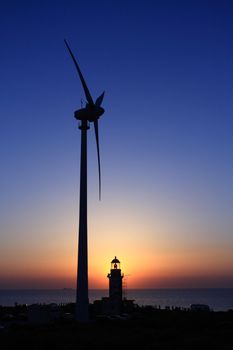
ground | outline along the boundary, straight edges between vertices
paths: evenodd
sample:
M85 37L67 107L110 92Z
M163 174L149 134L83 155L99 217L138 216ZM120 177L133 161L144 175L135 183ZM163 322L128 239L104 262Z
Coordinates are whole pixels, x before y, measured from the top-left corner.
M41 349L81 349L129 349L134 348L145 349L217 349L222 350L229 349L233 349L233 311L223 312L195 312L180 310L156 310L149 307L139 309L128 319L93 318L92 321L86 324L79 324L70 319L62 319L51 322L47 324L29 324L23 317L23 312L20 313L21 321L13 321L2 315L2 319L1 324L5 326L0 330L0 348L8 350L18 348L34 350Z

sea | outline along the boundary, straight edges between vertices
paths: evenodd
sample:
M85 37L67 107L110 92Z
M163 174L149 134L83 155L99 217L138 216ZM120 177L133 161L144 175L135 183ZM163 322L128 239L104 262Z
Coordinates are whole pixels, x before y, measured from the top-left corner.
M205 304L209 306L212 311L224 311L233 310L233 289L226 289L220 288L222 289L128 289L124 296L128 299L134 300L135 304L142 306L151 305L149 306L164 308L171 307L189 308L191 304ZM75 302L75 289L67 288L62 289L22 289L18 290L12 289L8 290L4 289L0 290L0 305L5 306L13 306L16 304L25 304L29 305L37 303L40 304L51 304L49 303L63 304ZM89 300L92 304L94 300L98 300L104 297L108 296L108 290L99 289L97 290L89 290Z

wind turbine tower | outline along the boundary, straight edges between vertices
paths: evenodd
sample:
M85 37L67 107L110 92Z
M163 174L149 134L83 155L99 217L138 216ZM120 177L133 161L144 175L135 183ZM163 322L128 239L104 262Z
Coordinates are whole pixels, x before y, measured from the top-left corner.
M75 317L77 321L83 322L87 322L89 318L89 309L88 286L88 254L87 223L87 131L90 127L90 123L94 123L95 136L96 140L98 162L99 182L99 200L101 197L101 181L100 160L98 126L98 120L105 110L101 106L104 96L104 92L96 99L95 104L91 95L78 64L66 40L65 39L65 44L75 66L83 87L86 99L86 103L85 107L75 111L74 116L76 119L80 121L79 128L81 131L81 148L80 171L80 191L79 214L79 225L78 248L78 260L77 279L76 302L76 310Z

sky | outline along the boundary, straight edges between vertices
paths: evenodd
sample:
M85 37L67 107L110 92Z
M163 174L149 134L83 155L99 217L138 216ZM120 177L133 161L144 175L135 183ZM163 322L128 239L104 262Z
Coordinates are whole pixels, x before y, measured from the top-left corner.
M0 40L1 44L0 67L0 162L0 288L51 288L76 287L79 196L80 131L73 112L80 108L84 93L76 71L64 45L64 37L68 41L78 61L94 99L105 90L106 94L103 104L105 111L99 122L102 180L102 201L98 200L98 167L93 125L88 133L88 222L89 288L107 288L110 263L115 255L119 258L128 288L170 288L233 287L233 98L233 5L231 0L199 0L193 1L151 0L75 0L2 0L0 11Z

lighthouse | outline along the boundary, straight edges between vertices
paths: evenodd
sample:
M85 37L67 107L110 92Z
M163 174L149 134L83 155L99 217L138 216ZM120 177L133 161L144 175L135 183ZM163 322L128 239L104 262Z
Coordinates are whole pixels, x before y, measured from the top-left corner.
M121 272L120 263L116 256L115 257L111 262L111 268L110 272L107 276L109 280L109 299L111 307L113 313L119 313L121 312L122 304L122 280L124 276Z
M104 297L100 300L95 300L93 305L94 315L104 315L112 317L118 316L122 315L126 313L131 313L135 310L134 300L129 300L123 297L122 293L123 287L123 283L122 283L124 276L121 271L120 263L119 258L118 260L116 256L111 262L111 267L110 272L107 276L109 280L109 297Z

